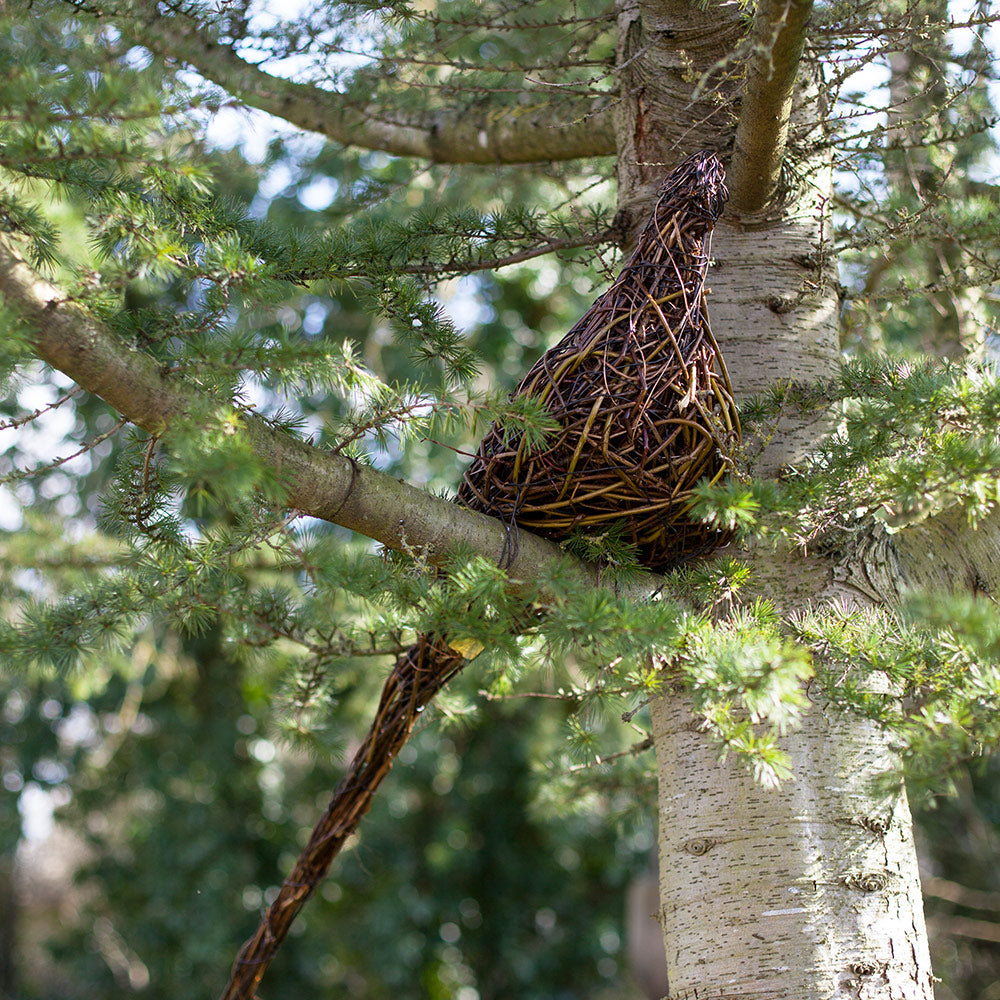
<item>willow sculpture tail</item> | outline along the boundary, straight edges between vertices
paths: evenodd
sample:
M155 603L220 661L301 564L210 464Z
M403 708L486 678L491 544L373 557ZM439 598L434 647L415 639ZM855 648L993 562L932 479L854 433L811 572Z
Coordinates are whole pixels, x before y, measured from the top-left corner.
M702 478L717 479L726 471L740 434L731 385L709 325L705 301L710 235L727 197L723 169L715 154L700 152L680 163L666 179L651 218L618 278L562 340L541 357L512 395L538 398L560 425L541 448L529 449L522 440L508 441L496 425L486 434L459 490L461 504L500 518L508 525L510 544L515 546L517 526L560 540L575 530L622 524L646 568L662 571L726 543L726 535L687 519L690 489ZM295 866L236 961L223 1000L249 1000L297 915L364 814L423 708L467 662L442 636L424 636L399 659L386 681L374 722Z

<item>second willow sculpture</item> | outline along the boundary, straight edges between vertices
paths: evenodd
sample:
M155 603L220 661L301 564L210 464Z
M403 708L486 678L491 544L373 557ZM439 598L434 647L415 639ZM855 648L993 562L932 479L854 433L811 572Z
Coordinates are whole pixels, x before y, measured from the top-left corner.
M537 397L560 425L543 446L532 451L494 425L484 438L459 490L462 504L551 538L563 539L576 530L600 531L619 523L647 569L664 570L726 543L727 536L687 518L690 490L701 478L718 479L729 465L740 434L731 385L717 344L710 331L705 301L710 234L727 198L723 168L716 155L702 151L680 163L663 182L652 216L618 278L562 340L542 356L513 393ZM235 963L222 1000L250 1000L296 916L366 812L422 709L467 662L444 636L423 635L395 664L384 686L373 724L294 867Z

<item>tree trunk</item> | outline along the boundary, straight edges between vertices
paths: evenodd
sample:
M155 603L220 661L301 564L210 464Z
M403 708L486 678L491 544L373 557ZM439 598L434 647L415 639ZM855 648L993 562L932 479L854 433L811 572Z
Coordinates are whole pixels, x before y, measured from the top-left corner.
M893 766L889 739L873 725L814 702L801 728L783 740L796 777L776 790L761 787L732 759L720 764L717 750L702 736L683 698L668 695L653 702L652 715L660 785L660 902L671 998L795 998L849 996L930 1000L932 983L909 810L904 795L890 803L875 793L871 780ZM822 157L804 160L800 153L777 198L758 218L721 221L714 238L715 269L710 275L712 324L738 394L755 393L782 379L813 380L833 374L839 358L837 288L828 256L830 169ZM627 96L618 115L620 203L624 213L640 215L653 164L669 163L703 144L720 151L733 132L725 123L734 82L713 68L734 46L735 5L714 5L706 14L683 2L629 3L620 9L621 58L631 60L622 77ZM756 586L786 612L829 601L869 602L832 561L786 554L744 552L753 567ZM824 419L787 416L762 447L747 443L757 473L771 474L805 454L827 428ZM792 141L800 149L822 115L818 95L800 87ZM700 84L699 102L684 104L684 91ZM650 107L667 116L651 125Z
M869 782L892 765L891 754L883 734L866 722L833 714L817 704L798 731L784 742L796 777L777 790L762 788L732 759L721 765L702 735L692 730L690 714L682 700L663 698L653 707L660 785L661 906L671 997L764 997L775 1000L848 996L864 998L930 998L933 994L911 822L905 794L890 803L872 794Z
M682 699L666 697L653 703L653 728L659 774L661 905L671 997L702 996L830 997L848 989L853 997L927 999L933 995L912 829L905 795L886 803L871 783L893 764L888 736L863 720L843 716L815 701L801 728L783 741L795 776L779 790L762 788L732 760L719 764L717 751L691 727L693 721ZM776 378L814 378L831 373L836 360L836 306L832 283L781 312L767 307L766 300L792 303L806 277L794 263L804 246L821 244L821 215L814 210L821 195L813 189L797 217L749 235L718 231L714 252L722 264L713 283L713 328L725 352L736 391L756 391ZM748 552L758 588L786 612L834 600L869 603L829 561L786 554ZM824 429L820 423L789 420L779 426L759 462L769 472L799 456Z

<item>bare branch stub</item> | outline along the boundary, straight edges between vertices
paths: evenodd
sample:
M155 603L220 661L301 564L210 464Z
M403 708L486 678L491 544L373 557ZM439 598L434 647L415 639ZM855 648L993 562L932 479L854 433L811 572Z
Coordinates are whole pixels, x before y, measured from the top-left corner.
M730 213L739 216L753 215L766 208L776 192L787 145L794 87L805 44L806 31L814 0L759 0L751 33L753 49L748 65L747 82L743 93L734 149L729 175L732 194Z

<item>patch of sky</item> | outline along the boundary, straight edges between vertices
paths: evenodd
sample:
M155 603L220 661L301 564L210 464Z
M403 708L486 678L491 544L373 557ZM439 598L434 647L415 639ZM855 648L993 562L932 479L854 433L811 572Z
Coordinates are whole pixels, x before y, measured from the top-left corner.
M489 320L492 315L492 309L482 296L480 279L474 275L468 275L441 283L437 287L437 300L447 316L459 332L467 335L477 326Z

